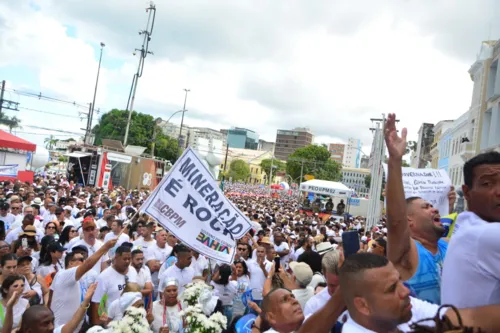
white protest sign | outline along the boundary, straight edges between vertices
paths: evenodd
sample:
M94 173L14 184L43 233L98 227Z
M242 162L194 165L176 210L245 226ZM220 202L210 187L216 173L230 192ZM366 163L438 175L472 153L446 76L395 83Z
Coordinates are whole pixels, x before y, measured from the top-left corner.
M449 213L449 207L448 194L451 188L451 181L446 171L438 169L418 169L406 167L402 168L403 183L405 195L405 198L416 197L420 197L429 202L438 209L441 216L448 215ZM387 182L387 164L383 164L386 180Z
M226 198L209 171L192 149L188 148L178 160L140 209L156 219L160 224L171 232L180 240L196 251L220 262L229 264L233 262L236 248L236 240L241 238L248 232L252 225L245 215Z

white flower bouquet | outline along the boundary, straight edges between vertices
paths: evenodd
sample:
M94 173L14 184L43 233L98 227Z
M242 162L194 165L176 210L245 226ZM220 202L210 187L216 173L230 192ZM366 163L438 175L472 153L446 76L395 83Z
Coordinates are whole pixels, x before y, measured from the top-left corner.
M148 333L152 332L150 326L146 317L146 312L144 308L129 307L126 311L123 318L119 321L112 321L108 326L111 332L116 333Z
M195 283L187 285L180 298L186 306L184 308L181 314L185 319L186 321L185 333L221 333L227 326L227 319L223 314L216 312L209 316L206 314L213 311L213 306L208 305L211 303L209 299L208 294L212 295L212 289L205 284ZM212 309L212 311L207 311L207 306Z

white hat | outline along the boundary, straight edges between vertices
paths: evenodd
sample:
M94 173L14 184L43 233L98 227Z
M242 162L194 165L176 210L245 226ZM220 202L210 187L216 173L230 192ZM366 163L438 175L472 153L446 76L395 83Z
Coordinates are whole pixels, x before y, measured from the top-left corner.
M311 282L314 273L309 265L303 262L295 262L295 261L289 263L290 269L292 270L293 274L296 278L296 279L301 285L306 286Z
M72 207L67 205L68 206L64 206L63 209L63 210L67 210L72 211L73 208Z
M135 303L140 300L142 300L142 294L138 292L127 292L123 294L122 294L119 299L120 310L121 310L123 314L127 309Z
M333 250L333 247L331 243L329 242L320 242L316 247L317 253L321 255L322 255Z

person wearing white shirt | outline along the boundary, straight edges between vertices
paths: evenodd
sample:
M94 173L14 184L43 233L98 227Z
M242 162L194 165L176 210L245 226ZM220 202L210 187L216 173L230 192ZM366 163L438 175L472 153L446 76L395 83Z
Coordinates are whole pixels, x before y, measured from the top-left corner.
M173 248L167 244L167 232L164 230L160 230L156 235L156 244L149 248L147 253L145 257L146 264L149 268L151 273L152 280L154 288L154 297L155 299L158 290L159 282L159 271L162 266L166 261L169 256L171 255Z
M497 314L500 309L500 305L466 309L456 311L446 307L439 311L439 305L432 304L409 296L411 291L404 285L399 273L394 266L386 257L371 253L358 253L350 256L343 263L339 273L340 289L350 317L344 324L342 328L342 333L363 332L411 332L410 325L417 323L422 326L435 326L434 317L441 319L446 316L455 328L460 327L459 323L460 319L464 326L487 331L500 332L500 319Z
M308 316L316 312L324 306L335 292L339 285L338 269L343 257L341 252L337 250L333 250L323 255L322 262L321 262L323 269L323 273L327 284L327 288L323 289L317 294L310 298L307 302L304 308L304 314Z
M192 258L191 250L185 246L179 245L177 253L177 262L173 265L168 268L159 275L160 286L162 283L162 281L168 278L175 278L179 283L179 293L181 294L184 289L184 286L192 282L192 280L195 275L194 269L190 267Z
M113 239L118 238L117 245L117 246L121 246L123 243L131 241L130 240L130 238L126 233L122 232L123 228L122 229L123 222L120 220L114 220L111 226L111 232L107 233L104 239L105 242L111 239Z
M85 290L87 286L82 285L82 279L92 268L109 249L115 245L116 241L113 240L103 245L97 252L85 260L85 256L80 253L72 252L66 255L65 260L65 265L66 269L58 272L55 276L50 288L49 308L54 312L55 321L54 324L56 327L68 323L71 319L85 296Z
M264 285L272 266L272 262L268 261L266 258L266 249L262 246L256 247L256 260L248 259L246 262L248 269L250 273L250 287L252 291L252 297L256 303L260 306L262 302L263 297L262 293Z
M280 263L282 267L286 267L286 265L288 261L288 257L289 251L290 253L288 242L284 241L283 234L280 232L276 232L274 235L274 247L276 251L276 254L279 255L280 259Z
M145 297L151 296L153 289L151 274L148 267L144 265L144 254L142 250L138 249L133 249L131 253L131 268L135 269L137 273L137 283L141 290L141 294Z
M104 245L102 242L96 239L97 230L96 229L96 225L92 217L88 217L84 219L82 224L83 238L73 243L71 248L78 246L85 246L88 250L89 255L92 255L99 250L99 248ZM94 265L93 269L96 273L100 273L103 270L108 267L108 263L109 258L107 254L100 258L99 262Z
M208 275L208 264L209 262L206 257L193 250L191 250L193 256L192 257L191 263L190 267L193 268L194 272L195 272L195 276L206 278Z
M8 203L4 203L0 205L0 221L4 221L4 227L6 232L9 231L9 230L14 223L15 219L14 215L8 212L10 208L10 207Z
M500 176L500 154L496 152L489 152L475 156L464 165L464 179L465 185L462 186L464 196L467 201L468 211L458 215L443 266L441 286L441 296L442 304L452 304L458 307L473 307L494 304L500 304L500 257L498 249L498 241L500 237L500 212L498 208L497 192L500 185L496 182Z
M106 312L108 312L110 304L114 301L119 298L127 283L137 283L137 271L132 267L130 267L131 259L131 248L127 246L121 246L116 249L116 253L113 265L102 272L97 279L97 288L92 298L91 309L91 321L93 325L101 325L101 324L98 312L101 303Z
M11 230L7 235L4 241L10 245L18 239L19 235L19 234L23 232L25 227L29 225L34 226L34 224L35 220L33 214L29 214L23 217L22 226L20 226L16 228ZM44 237L44 236L43 232L38 229L35 228L36 235L35 237L38 243L40 243L42 238Z
M137 247L143 251L146 257L147 257L148 251L149 248L153 247L156 243L155 239L152 237L153 231L154 233L155 223L153 222L148 222L142 230L142 236L133 242L135 248L136 247Z

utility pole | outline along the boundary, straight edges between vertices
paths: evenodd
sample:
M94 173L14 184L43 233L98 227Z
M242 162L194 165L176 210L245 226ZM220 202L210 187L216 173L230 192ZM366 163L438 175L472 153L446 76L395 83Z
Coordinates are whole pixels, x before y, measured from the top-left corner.
M89 144L91 133L91 119L92 115L93 103L89 103L89 110L87 114L87 124L85 130L84 142L85 144Z
M384 133L386 117L384 113L381 118L375 118L369 119L373 122L375 122L375 127L370 129L374 135L372 146L372 150L370 158L371 179L370 186L367 219L367 230L371 230L374 226L378 224L381 214L381 204L380 199L382 188L384 172L382 165L385 154L385 146Z
M95 86L93 98L93 102L91 103L91 107L89 111L88 116L87 128L84 141L85 143L90 145L91 143L91 139L92 123L94 112L96 97L99 79L101 65L102 61L103 49L105 45L102 41L100 44L101 47L97 74Z
M130 127L131 117L133 110L138 81L139 78L142 77L144 66L146 56L149 54L153 55L153 52L149 51L149 44L153 32L154 24L156 13L156 7L153 1L151 1L150 6L146 10L149 14L147 24L145 30L139 31L139 35L144 35L143 42L141 49L134 49L140 52L140 57L137 72L134 76L131 87L127 104L128 117L123 144L125 147L128 140L129 131ZM134 51L134 56L136 53Z
M0 95L0 116L1 116L3 104L5 88L5 82L6 84L5 80L2 80Z
M191 89L184 89L185 93L185 97L183 109L181 121L179 134L178 141L179 150L185 148L185 144L182 144L181 143L182 133L184 117L184 115L186 111L186 109L187 95L190 90ZM182 142L183 143L184 143L184 141Z
M222 177L221 184L221 190L224 191L225 174L227 166L228 152L229 148L229 144L226 145L226 150L224 166Z
M4 110L8 110L19 111L18 107L20 103L9 100L4 99L5 88L6 82L4 79L1 83L0 94L0 116L2 115L2 111Z

